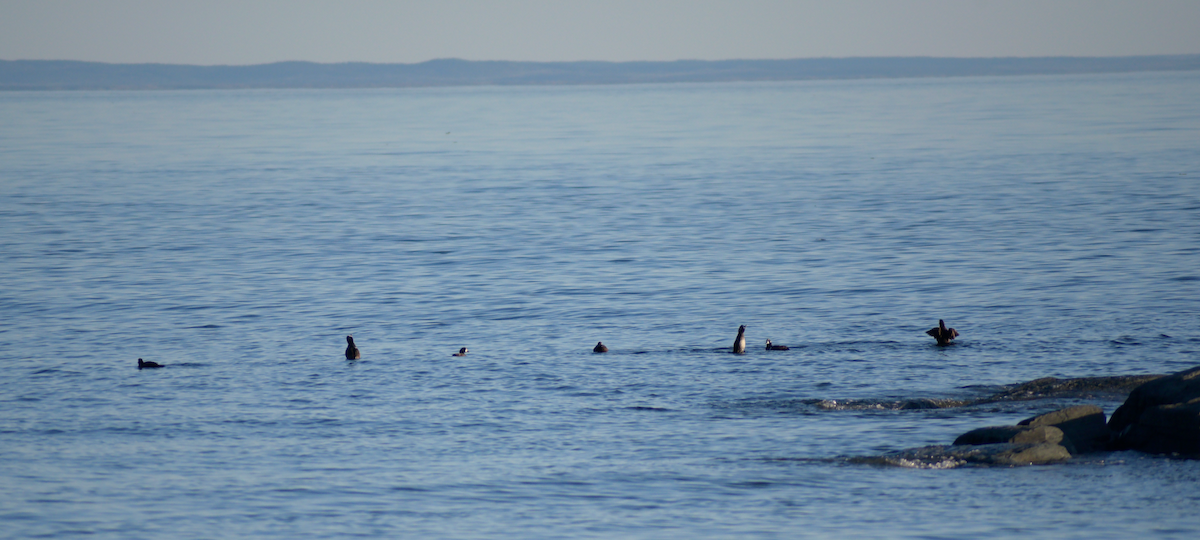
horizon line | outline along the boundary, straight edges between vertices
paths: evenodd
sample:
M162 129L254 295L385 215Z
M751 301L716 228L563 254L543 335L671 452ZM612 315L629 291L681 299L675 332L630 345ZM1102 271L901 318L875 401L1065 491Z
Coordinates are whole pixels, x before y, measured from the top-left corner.
M499 60L434 59L412 64L401 63L284 61L249 65L210 65L147 63L114 63L73 60L0 60L0 91L27 90L156 90L279 88L382 88L387 87L522 86L773 81L980 76L1053 75L1200 70L1200 54L1190 55L1145 55L1118 57L935 57L927 56L645 61L576 61L542 62Z
M286 64L341 65L349 64L386 65L418 65L435 62L506 63L537 64L570 64L585 63L628 64L698 62L781 62L803 60L905 59L968 60L1005 60L1072 59L1129 59L1200 56L1200 53L1097 55L986 56L884 55L860 56L826 56L775 58L744 58L708 59L682 58L671 60L545 60L468 59L457 57L441 57L415 62L384 62L352 60L328 62L308 60L281 60L243 64L220 63L210 64L163 62L129 62L69 59L8 59L0 58L0 62L51 62L138 66L147 65L200 67L253 67Z

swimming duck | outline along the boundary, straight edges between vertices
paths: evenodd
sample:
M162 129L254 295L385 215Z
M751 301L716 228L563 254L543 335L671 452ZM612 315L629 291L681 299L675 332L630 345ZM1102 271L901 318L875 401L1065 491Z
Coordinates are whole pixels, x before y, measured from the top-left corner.
M360 352L355 345L354 341L352 336L347 336L346 339L348 343L345 353L346 359L360 359L361 357Z
M738 354L743 354L746 349L744 332L746 327L744 325L740 325L738 331L738 333L733 346L733 353Z
M765 350L789 350L789 347L782 345L773 345L770 339L766 339L766 345Z
M464 347L462 347L458 352L453 354L452 356L460 357L465 356L468 352L468 348Z
M933 328L925 332L936 339L938 345L947 345L960 334L953 328L947 328L943 320L939 319L939 323L938 327Z
M138 361L138 369L151 368L161 368L165 366L152 361L148 362L144 361L143 359L139 358Z
M608 352L608 348L600 342L599 341L593 349L593 353L603 353Z

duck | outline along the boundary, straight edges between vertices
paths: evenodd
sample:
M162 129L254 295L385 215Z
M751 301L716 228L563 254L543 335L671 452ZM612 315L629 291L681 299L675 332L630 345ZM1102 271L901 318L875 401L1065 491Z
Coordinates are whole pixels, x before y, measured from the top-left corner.
M954 328L947 328L943 320L939 319L939 323L938 327L933 328L925 332L936 339L938 345L949 345L952 340L956 338L959 334Z
M361 358L361 355L355 344L352 336L347 336L346 339L348 344L345 353L346 359L350 360L359 359Z
M152 361L148 362L140 358L138 360L138 369L151 368L160 368L165 367L162 365Z
M746 327L744 325L740 325L738 331L738 333L733 346L733 353L738 354L742 354L745 352L746 348L744 332Z
M778 350L782 351L785 350L789 350L789 347L782 345L773 345L770 339L767 339L765 349L768 350Z
M603 353L608 352L608 348L600 342L599 341L593 349L593 353Z
M468 351L468 347L463 347L456 353L452 354L452 356L458 357L462 357L467 355Z

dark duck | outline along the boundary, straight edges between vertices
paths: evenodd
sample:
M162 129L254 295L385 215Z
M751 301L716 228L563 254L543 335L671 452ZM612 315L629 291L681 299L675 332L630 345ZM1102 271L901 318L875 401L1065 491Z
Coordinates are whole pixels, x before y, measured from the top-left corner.
M468 352L468 348L464 347L462 347L458 352L453 354L452 356L460 357L465 356L466 356Z
M600 342L599 341L593 349L593 353L603 353L608 352L608 348Z
M348 344L345 353L346 359L351 360L356 359L360 359L361 355L359 350L355 344L352 336L347 336L346 339Z
M930 336L934 337L938 345L948 345L960 334L953 328L947 328L943 320L939 319L939 323L938 327L933 328L925 332Z
M138 360L138 369L153 368L160 368L165 367L162 365L152 361L148 362L140 358Z
M738 354L742 354L745 352L746 346L745 338L744 334L746 326L742 325L738 328L738 333L733 346L733 353Z
M782 345L776 345L772 344L771 340L767 338L766 343L765 350L789 350L789 347Z

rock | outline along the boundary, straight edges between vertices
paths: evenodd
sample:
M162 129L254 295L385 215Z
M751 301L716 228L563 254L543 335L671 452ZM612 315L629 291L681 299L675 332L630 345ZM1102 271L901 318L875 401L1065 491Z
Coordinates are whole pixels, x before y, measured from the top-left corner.
M1145 410L1152 407L1188 402L1200 396L1200 366L1148 382L1134 389L1130 394L1123 405L1113 413L1109 426L1112 431L1119 432L1134 424Z
M1061 444L1064 438L1064 434L1059 428L1052 426L992 426L973 430L960 436L952 444L956 446L963 445L978 445L1004 443ZM1070 451L1070 446L1062 445Z
M1034 380L1011 387L992 396L988 401L1001 401L1039 399L1051 397L1083 397L1101 394L1127 394L1139 386L1149 381L1164 377L1164 375L1136 375L1130 376L1095 377L1060 379L1049 377Z
M1200 459L1200 366L1144 384L1133 391L1123 405L1114 412L1109 427L1114 435L1112 449L1129 449L1161 454L1179 454Z
M886 454L880 457L859 461L909 467L928 468L952 468L966 464L1012 466L1054 463L1071 459L1071 454L1063 446L1055 444L1023 444L1001 443L995 444L947 446L930 446Z
M900 410L912 410L935 409L959 407L969 404L970 402L961 400L943 399L918 398L901 402L897 405Z
M1056 444L1062 446L1071 454L1093 452L1104 448L1109 438L1109 432L1106 426L1103 410L1096 406L1086 405L1067 408L1027 419L1014 426L995 426L976 429L962 435L954 441L954 445L982 445L1003 443L1022 444Z
M1137 422L1119 439L1119 443L1137 442L1131 448L1151 453L1164 454L1178 454L1200 458L1200 397L1183 404L1162 405L1146 409Z
M1146 382L1164 377L1164 375L1135 375L1131 376L1097 377L1067 379L1043 378L1009 387L1005 390L987 397L970 399L934 398L915 398L898 401L870 400L843 400L815 399L803 401L822 409L845 410L879 409L888 410L916 410L953 408L1007 401L1030 400L1057 397L1090 397L1101 396L1110 399L1120 396L1126 396L1136 387Z
M980 445L973 447L987 449L988 451L975 458L985 463L1001 465L1028 465L1050 463L1069 460L1072 456L1066 448L1057 444L1000 444L996 445Z
M1023 420L1017 425L1034 427L1043 426L1052 426L1061 430L1064 435L1065 446L1072 449L1074 453L1089 453L1105 449L1111 435L1106 423L1104 412L1100 407L1092 405L1081 405L1067 408Z

